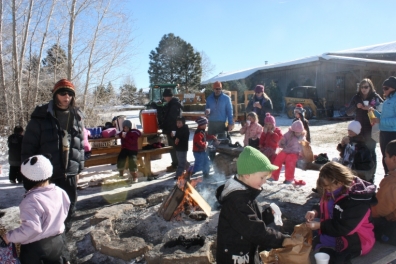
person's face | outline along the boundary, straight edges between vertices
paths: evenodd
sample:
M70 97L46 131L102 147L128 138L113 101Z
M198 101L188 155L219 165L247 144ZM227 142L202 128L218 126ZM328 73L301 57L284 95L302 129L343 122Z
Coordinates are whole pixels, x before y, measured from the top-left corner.
M124 132L128 132L130 130L129 127L125 126L124 125L123 130Z
M213 88L213 90L216 96L219 96L222 92L222 88L218 88L220 87L216 88Z
M205 130L207 126L207 124L203 124L205 125L200 125L199 128Z
M63 92L59 92L56 94L58 105L58 107L62 109L67 109L69 106L74 95L74 93L70 91L61 91Z
M386 164L389 171L396 170L396 156L392 156L392 158L386 151L384 160Z
M255 119L253 117L249 116L247 116L247 120L248 120L252 123L256 122L255 121Z
M302 136L302 132L293 132L296 137L301 137Z
M274 129L274 125L271 123L266 123L264 124L267 129L269 130L273 130Z
M396 90L390 87L384 86L383 87L384 96L386 97L390 97L389 96L390 93L395 91Z
M360 92L364 95L368 95L371 89L370 84L366 82L364 84L363 82L361 86L360 87Z
M177 121L176 124L178 128L181 128L183 126L183 122L181 121Z
M294 111L295 118L300 118L300 113L298 111Z
M163 97L166 102L169 102L172 98L173 97L165 96L167 97Z
M262 185L267 182L265 180L271 176L271 172L265 171L267 172L258 172L244 176L244 183L245 183L251 187L260 190Z
M256 97L260 98L261 97L263 96L263 92L255 92Z
M357 134L351 130L348 130L348 135L349 137L353 137L357 136Z
M339 183L334 181L332 182L327 179L323 179L323 186L322 186L325 191L331 193L333 192L342 186L342 183Z

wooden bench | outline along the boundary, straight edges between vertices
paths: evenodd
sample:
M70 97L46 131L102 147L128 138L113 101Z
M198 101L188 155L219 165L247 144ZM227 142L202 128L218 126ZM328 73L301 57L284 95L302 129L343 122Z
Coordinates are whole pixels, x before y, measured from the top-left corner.
M116 145L108 147L100 148L92 148L92 153L90 158L85 161L85 167L89 167L101 165L112 164L116 164L118 155L121 150L121 145ZM168 153L170 153L170 150L174 147L170 146L166 146L166 147L147 150L139 150L137 155L138 163L138 170L140 171L147 177L151 176L152 172L151 171L151 157L157 155Z

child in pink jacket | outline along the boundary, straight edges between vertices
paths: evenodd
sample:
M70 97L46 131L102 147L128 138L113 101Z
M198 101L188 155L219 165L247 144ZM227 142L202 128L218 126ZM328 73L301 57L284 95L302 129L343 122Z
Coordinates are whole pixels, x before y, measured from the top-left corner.
M275 119L270 113L266 113L266 117L264 119L264 125L263 132L261 135L259 148L260 146L260 150L272 163L275 159L276 155L276 150L279 146L279 144L278 144L282 137L282 133L280 129L276 127L276 123Z
M65 227L64 222L68 214L70 203L68 196L65 191L53 184L49 184L49 180L53 172L53 167L49 159L41 155L37 155L29 158L22 163L21 168L21 172L23 176L23 185L27 191L19 207L20 209L21 226L13 230L6 233L2 238L7 245L9 242L16 243L21 243L20 256L20 260L22 264L29 263L63 263L62 256L62 252L65 245L62 237Z
M258 117L256 113L254 112L249 112L247 115L247 120L244 126L240 129L240 134L245 135L244 140L244 146L249 146L249 145L258 149L259 145L259 141L263 128L258 122ZM249 143L250 140L250 145Z
M291 184L294 179L294 174L297 161L300 153L302 149L301 145L299 141L305 140L305 132L303 124L299 119L293 123L288 132L284 134L283 138L280 140L279 145L282 149L282 150L276 157L273 163L274 165L279 167L279 169L273 172L272 177L267 180L272 181L278 181L281 169L283 162L285 165L285 179L284 184Z

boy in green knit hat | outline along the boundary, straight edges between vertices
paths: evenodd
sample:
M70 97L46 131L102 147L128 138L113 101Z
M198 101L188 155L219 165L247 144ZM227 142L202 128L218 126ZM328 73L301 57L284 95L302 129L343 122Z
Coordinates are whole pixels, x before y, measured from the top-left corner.
M267 157L258 150L247 145L238 157L237 164L237 169L238 175L230 179L223 185L217 189L216 196L219 202L222 206L220 211L217 238L217 254L216 259L217 263L261 263L258 252L268 248L277 248L282 247L283 240L288 236L266 226L274 221L273 213L270 206L262 213L255 199L262 191L262 186L271 175L271 172L279 168L271 164Z

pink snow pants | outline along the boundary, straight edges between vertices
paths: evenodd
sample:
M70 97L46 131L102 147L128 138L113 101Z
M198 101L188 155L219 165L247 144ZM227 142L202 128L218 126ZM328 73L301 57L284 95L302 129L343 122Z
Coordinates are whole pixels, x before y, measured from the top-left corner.
M277 181L279 178L280 173L282 166L283 163L285 163L285 180L289 181L293 181L294 179L294 174L296 165L298 158L298 154L294 153L286 153L282 151L276 156L276 157L273 163L273 165L277 166L280 168L277 170L272 172L272 178Z

